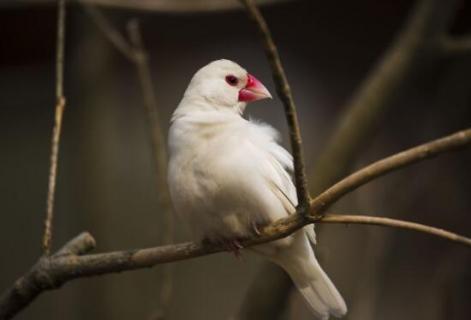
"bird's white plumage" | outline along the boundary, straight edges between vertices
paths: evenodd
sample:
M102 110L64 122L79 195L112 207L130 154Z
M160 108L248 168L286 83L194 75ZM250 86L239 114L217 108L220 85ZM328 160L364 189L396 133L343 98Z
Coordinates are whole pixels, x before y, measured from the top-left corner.
M277 143L278 133L266 124L244 119L241 115L246 104L237 100L237 92L247 83L247 71L229 60L218 60L200 69L193 78L173 116L169 136L170 157L168 178L171 196L176 210L199 237L214 241L221 241L247 237L254 234L256 226L264 225L293 213L297 204L296 193L290 174L293 168L291 155ZM282 267L288 272L315 314L322 319L327 319L330 314L340 316L346 313L346 307L342 298L317 262L308 239L315 240L313 227L306 227L287 238L255 247L254 251L264 255ZM241 80L237 87L229 86L223 79L228 74L235 75Z

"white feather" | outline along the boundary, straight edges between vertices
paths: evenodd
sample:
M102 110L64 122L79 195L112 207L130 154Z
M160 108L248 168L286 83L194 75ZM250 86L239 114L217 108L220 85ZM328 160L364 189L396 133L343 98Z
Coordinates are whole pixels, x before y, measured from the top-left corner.
M169 136L170 157L168 181L172 198L176 211L192 228L199 237L215 241L243 238L254 234L254 226L267 224L293 213L297 204L296 191L290 176L293 166L291 155L277 143L278 135L275 129L266 124L242 118L240 114L245 108L245 103L239 102L232 88L219 78L228 73L243 77L247 72L235 63L225 60L219 60L208 65L196 73L173 116ZM316 241L313 227L306 227L287 238L259 246L253 249L283 267L289 274L315 314L322 319L327 319L329 315L342 316L347 312L345 303L333 284L318 264L308 240Z

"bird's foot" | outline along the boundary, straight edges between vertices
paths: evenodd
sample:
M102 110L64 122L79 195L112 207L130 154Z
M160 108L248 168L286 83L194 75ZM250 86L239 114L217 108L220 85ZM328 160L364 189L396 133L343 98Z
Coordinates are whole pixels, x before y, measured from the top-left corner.
M241 249L243 249L242 245L238 239L224 239L216 240L207 238L203 238L202 240L202 244L205 245L214 245L222 247L226 251L230 252L234 254L236 258L240 258L241 256Z
M228 252L229 252L233 253L236 258L239 259L241 258L241 251L239 250L243 249L243 247L239 241L240 240L235 239L233 240L227 240L224 242L224 246Z

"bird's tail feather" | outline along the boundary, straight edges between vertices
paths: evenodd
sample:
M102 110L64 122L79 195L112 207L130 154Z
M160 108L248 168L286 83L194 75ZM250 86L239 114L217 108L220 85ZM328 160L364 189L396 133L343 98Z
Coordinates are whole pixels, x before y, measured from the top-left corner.
M328 319L330 314L336 317L341 317L346 314L347 308L343 298L327 275L322 269L317 261L313 251L305 235L301 233L302 237L298 234L290 250L283 250L283 253L274 260L288 273L298 289L305 299L313 313L321 319Z
M311 266L312 269L311 274L308 279L305 274L300 274L296 271L286 270L289 274L299 291L303 296L314 313L321 319L328 319L329 315L330 314L336 317L341 317L347 313L347 307L341 295L328 277L316 261L316 266Z

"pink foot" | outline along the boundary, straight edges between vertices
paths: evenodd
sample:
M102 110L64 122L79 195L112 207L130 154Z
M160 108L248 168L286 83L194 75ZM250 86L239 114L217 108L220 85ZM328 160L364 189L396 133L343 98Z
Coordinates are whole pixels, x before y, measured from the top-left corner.
M244 248L243 247L239 241L239 240L235 239L231 240L227 239L216 240L207 238L203 238L202 243L205 245L215 245L222 246L225 250L234 254L236 258L240 258L241 254L240 250Z
M240 250L244 248L243 247L238 240L228 240L224 242L224 245L227 251L232 252L235 256L235 257L239 259L241 257L241 253Z

